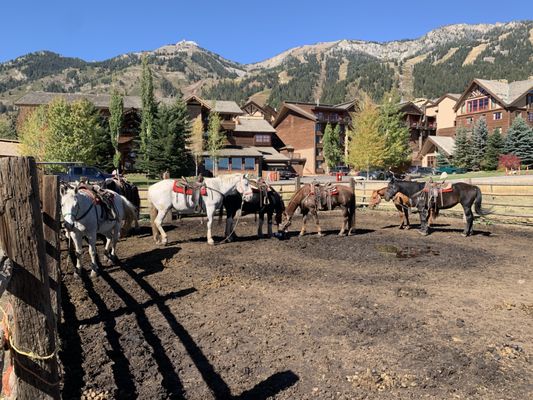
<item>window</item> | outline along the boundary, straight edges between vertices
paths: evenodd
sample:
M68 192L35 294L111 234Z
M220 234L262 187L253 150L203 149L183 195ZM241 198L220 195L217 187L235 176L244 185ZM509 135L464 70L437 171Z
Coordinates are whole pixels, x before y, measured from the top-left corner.
M527 96L526 102L527 106L533 106L533 93L529 93Z
M204 158L204 163L205 169L209 171L213 171L213 159L211 158L206 158L205 160Z
M233 157L231 160L232 171L233 170L242 170L243 165L241 157Z
M246 157L244 160L244 169L247 170L255 170L255 159L252 157Z
M497 112L493 113L493 120L501 120L502 118L502 112Z
M489 100L488 96L483 98L471 100L467 102L467 110L469 113L474 112L486 110L489 108Z
M256 134L255 137L255 142L259 144L270 144L270 135L262 134Z
M468 117L467 119L466 117L466 122L469 126L470 125L473 123L473 119L472 117Z
M528 112L527 114L527 118L528 122L533 122L533 112Z
M218 169L221 170L229 170L229 158L220 158L218 161Z

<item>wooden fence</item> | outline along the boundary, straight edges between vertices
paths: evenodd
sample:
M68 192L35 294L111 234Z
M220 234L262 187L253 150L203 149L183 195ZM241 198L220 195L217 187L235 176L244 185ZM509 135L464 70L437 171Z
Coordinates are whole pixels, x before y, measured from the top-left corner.
M5 351L2 361L1 398L14 399L60 399L60 384L57 354L57 326L60 314L59 197L59 182L56 176L39 176L34 160L26 157L11 157L0 159L0 248L5 254L2 264L11 263L7 287L0 300L2 340Z
M473 183L480 188L483 195L483 207L492 209L492 215L483 218L489 221L525 224L533 224L533 185L518 183ZM379 189L387 185L388 181L365 181L353 180L345 178L340 184L354 187L359 208L367 206L373 190ZM281 181L271 184L275 189L282 194L283 199L287 203L301 183L297 181ZM141 201L141 215L146 216L150 213L147 198L147 187L141 187L140 191ZM462 208L460 205L440 213L443 215L462 218ZM394 204L382 201L376 210L395 211ZM472 183L467 178L463 182Z

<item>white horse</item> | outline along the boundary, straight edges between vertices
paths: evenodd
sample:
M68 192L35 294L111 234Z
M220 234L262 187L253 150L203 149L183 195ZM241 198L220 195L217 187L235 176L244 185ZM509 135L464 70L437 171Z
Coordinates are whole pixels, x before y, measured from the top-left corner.
M128 231L137 220L137 212L135 206L124 197L111 191L104 190L113 195L113 201L116 217L112 219L106 212L102 213L102 206L96 202L94 197L89 190L69 187L61 189L61 209L67 236L73 242L76 254L75 272L79 274L81 270L82 243L83 237L87 239L89 246L89 252L91 259L91 276L97 276L99 268L99 263L96 248L97 233L106 236L106 241L104 254L108 260L115 262L119 261L116 255L116 244L119 238L122 225L124 221L124 231Z
M148 199L151 206L151 222L154 239L157 243L167 244L167 236L162 226L162 222L166 215L172 208L183 214L189 214L194 213L197 205L195 201L195 196L182 193L176 193L173 191L174 179L166 179L150 186L148 190ZM240 193L243 197L243 201L251 201L253 193L247 177L242 174L233 174L229 175L224 175L214 178L205 178L203 184L206 189L206 195L200 196L202 205L207 215L208 220L207 225L207 243L213 245L214 241L212 237L212 224L216 210L221 207L225 196L236 191ZM158 240L161 235L161 241Z

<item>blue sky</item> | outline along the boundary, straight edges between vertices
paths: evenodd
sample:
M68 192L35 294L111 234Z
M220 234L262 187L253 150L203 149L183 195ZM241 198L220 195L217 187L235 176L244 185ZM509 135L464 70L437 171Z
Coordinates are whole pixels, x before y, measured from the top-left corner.
M229 0L191 0L187 1L173 0L122 1L114 0L32 0L3 2L0 8L0 62L37 50L51 50L67 56L74 56L89 60L102 60L126 52L152 49L184 39L196 41L199 45L232 60L244 63L261 61L294 46L341 39L358 39L380 41L418 37L439 26L457 23L488 23L533 19L533 9L531 1L460 0L428 1L411 0L329 1Z

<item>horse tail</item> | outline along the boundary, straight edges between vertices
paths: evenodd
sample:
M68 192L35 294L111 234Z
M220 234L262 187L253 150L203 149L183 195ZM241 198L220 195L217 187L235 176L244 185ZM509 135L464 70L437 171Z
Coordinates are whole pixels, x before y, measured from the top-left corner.
M356 217L356 196L354 192L352 198L350 201L351 222L351 226L354 230L355 229Z
M474 186L474 187L476 191L476 195L474 205L476 214L477 214L481 216L492 214L492 210L487 210L482 208L482 194L480 189L476 186Z
M124 221L123 232L128 233L133 226L137 224L138 220L137 208L128 200L124 196L120 195L123 205L124 217Z

